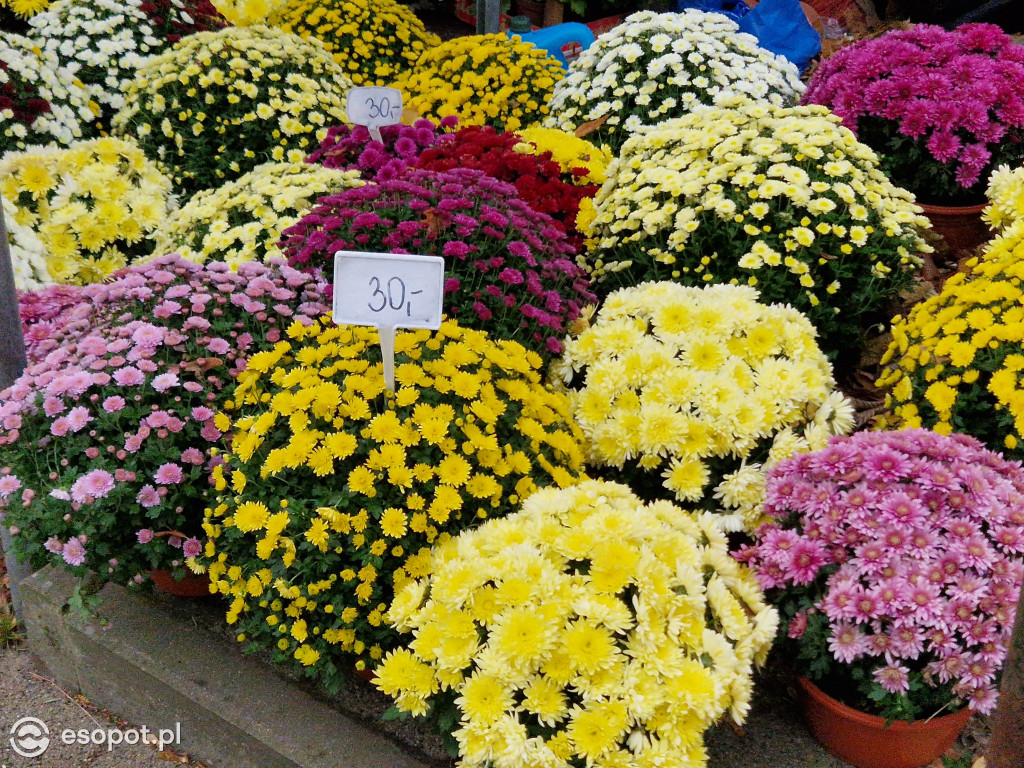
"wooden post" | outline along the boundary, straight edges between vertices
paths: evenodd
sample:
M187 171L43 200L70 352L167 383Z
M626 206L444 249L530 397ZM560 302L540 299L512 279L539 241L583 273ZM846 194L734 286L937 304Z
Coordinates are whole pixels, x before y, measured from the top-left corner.
M21 376L26 364L26 354L19 313L18 297L16 292L5 218L0 206L0 392ZM28 567L17 562L11 551L11 541L7 526L0 517L0 538L7 570L15 615L21 617L20 582L32 572Z
M1024 764L1024 589L1017 607L1017 618L1002 676L999 700L991 721L991 736L987 757L988 768L1021 768Z

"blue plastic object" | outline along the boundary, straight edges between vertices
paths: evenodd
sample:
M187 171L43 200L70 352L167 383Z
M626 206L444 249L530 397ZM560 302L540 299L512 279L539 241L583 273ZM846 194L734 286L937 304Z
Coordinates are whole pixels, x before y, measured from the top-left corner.
M741 30L750 34L757 38L760 46L789 60L802 71L821 50L821 37L808 20L799 0L759 0L761 1L738 21Z
M802 71L821 50L821 37L807 19L799 0L762 0L752 9L741 0L672 0L672 9L676 12L693 9L725 15L738 23L741 30L756 37L761 47L788 59Z
M559 60L563 66L568 67L570 61L575 58L592 44L595 39L593 32L584 24L576 22L569 22L540 29L536 31L523 34L516 33L522 40L545 50L552 56Z

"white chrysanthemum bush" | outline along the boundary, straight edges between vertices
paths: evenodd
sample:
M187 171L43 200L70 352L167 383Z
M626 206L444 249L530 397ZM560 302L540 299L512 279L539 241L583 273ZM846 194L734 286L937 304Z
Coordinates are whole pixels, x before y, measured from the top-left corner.
M254 260L263 261L282 254L278 246L283 231L295 224L306 214L319 197L339 192L364 184L357 171L347 171L299 162L264 163L236 180L213 189L198 192L161 224L155 235L155 255L176 252L195 262L223 261L235 268L241 263Z
M928 247L920 231L929 225L909 193L893 185L879 170L877 156L823 107L781 107L751 104L733 109L708 108L660 125L627 141L591 207L582 204L577 225L589 239L585 264L591 272L598 292L647 280L675 280L685 284L729 283L756 286L766 302L785 302L804 312L818 330L821 345L830 356L859 349L865 328L888 320L887 307L911 283Z
M758 46L756 38L740 31L737 23L725 16L691 9L680 13L654 13L646 10L629 16L624 23L602 36L570 64L567 76L556 84L549 104L550 114L544 124L572 132L589 122L595 131L591 138L618 148L638 130L683 115L702 105L730 106L747 101L771 103L780 106L796 105L804 91L797 68L789 61Z
M32 291L54 283L47 265L45 247L31 227L18 223L16 218L17 207L5 197L1 198L7 233L8 245L16 289L21 292Z
M727 529L753 531L762 521L764 473L777 462L796 453L821 448L833 434L847 433L853 426L853 410L842 395L834 391L831 367L815 341L815 330L806 317L790 306L760 303L755 288L715 284L702 289L658 281L616 291L609 295L587 328L569 339L558 372L568 384L574 417L585 434L589 465L629 483L635 492L649 499L668 497L693 503L717 514Z
M395 698L398 709L420 715L429 713L440 727L453 720L461 767L485 767L594 765L643 768L666 765L703 766L707 761L702 732L727 713L741 723L750 705L752 669L765 658L777 629L778 613L766 604L752 573L729 556L726 535L713 515L690 513L666 501L645 503L622 484L588 481L568 488L540 490L524 501L521 510L434 548L430 575L407 583L390 606L388 620L411 637L406 647L388 654L377 668L377 687Z
M0 36L0 155L12 149L23 149L29 145L56 142L65 146L83 137L83 125L91 122L100 110L82 83L66 68L61 67L59 58L51 51L41 49L33 39L4 31Z

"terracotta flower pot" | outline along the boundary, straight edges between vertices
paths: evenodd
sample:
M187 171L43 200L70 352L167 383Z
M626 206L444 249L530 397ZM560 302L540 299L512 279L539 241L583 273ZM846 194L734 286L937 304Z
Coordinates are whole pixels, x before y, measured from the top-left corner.
M810 680L802 676L797 678L799 701L805 722L813 737L832 755L859 768L920 768L939 758L956 740L972 713L966 708L951 714L912 722L896 721L887 727L885 718L866 714L846 706L824 693Z
M180 597L201 597L210 595L210 580L206 574L194 575L190 574L185 576L181 581L176 581L170 571L159 569L150 570L150 575L156 588L163 592Z
M368 682L373 683L376 679L376 675L374 671L367 669L361 669L355 668L355 674Z
M933 230L941 234L958 259L964 256L991 238L991 232L980 216L987 204L984 203L972 206L941 206L919 203L926 217L930 220Z

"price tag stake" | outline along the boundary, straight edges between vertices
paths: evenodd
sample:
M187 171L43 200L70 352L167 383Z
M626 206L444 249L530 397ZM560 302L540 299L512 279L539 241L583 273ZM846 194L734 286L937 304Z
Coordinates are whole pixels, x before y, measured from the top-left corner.
M380 130L382 126L392 125L400 122L403 114L403 101L402 92L396 88L374 86L354 87L347 92L346 111L348 119L351 123L367 127L373 140L382 141Z
M333 319L336 324L373 326L378 329L383 359L384 374L388 389L394 392L394 345L396 328L418 328L437 330L441 324L444 278L444 261L441 257L399 254L363 253L339 250L335 253L334 276Z

